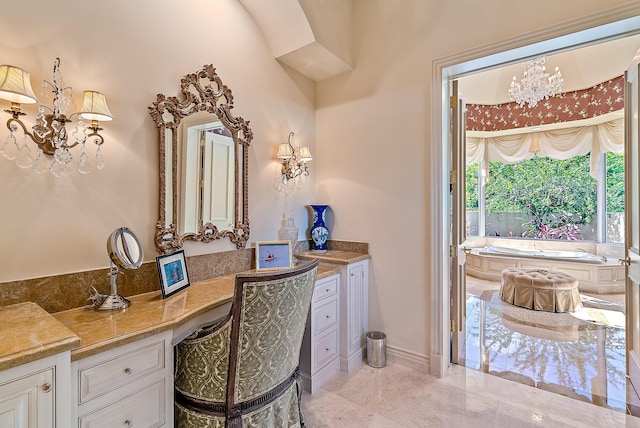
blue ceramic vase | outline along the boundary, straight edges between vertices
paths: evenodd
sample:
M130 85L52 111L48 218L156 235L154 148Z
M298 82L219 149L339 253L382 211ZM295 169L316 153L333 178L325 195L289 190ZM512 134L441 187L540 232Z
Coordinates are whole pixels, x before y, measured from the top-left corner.
M326 243L329 235L329 231L325 224L325 215L328 205L311 205L313 217L313 224L310 230L311 236L313 242L312 251L325 252L326 250Z

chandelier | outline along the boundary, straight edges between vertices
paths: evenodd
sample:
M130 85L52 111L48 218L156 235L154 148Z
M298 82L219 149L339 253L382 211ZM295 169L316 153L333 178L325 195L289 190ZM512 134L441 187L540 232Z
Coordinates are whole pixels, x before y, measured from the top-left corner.
M84 174L89 173L94 166L99 169L104 168L104 159L100 149L105 140L99 133L99 121L111 121L113 118L106 104L105 96L101 93L93 91L84 91L83 103L80 110L67 116L67 110L71 104L72 88L65 86L60 68L60 58L55 58L52 82L45 80L42 85L42 97L48 87L52 96L51 107L40 103L34 125L30 132L20 117L27 115L20 110L20 104L33 104L39 102L32 90L29 72L17 67L8 65L0 65L0 99L11 101L11 108L5 111L11 115L6 124L10 132L0 148L0 153L9 160L14 160L20 168L30 168L38 174L48 171L57 177L70 175L73 165L78 172ZM86 141L92 141L98 146L93 161L87 155ZM77 124L69 136L65 124L72 122L73 116L77 116ZM70 149L80 145L80 153L77 163L71 164L74 157ZM32 151L28 143L29 138L37 147ZM54 157L50 161L43 155L48 155ZM90 125L85 124L85 120L90 121Z
M521 81L517 83L515 75L508 92L511 100L516 101L522 108L526 102L530 108L536 107L538 102L543 99L547 99L560 90L564 82L563 78L557 66L555 72L552 76L546 72L544 64L546 63L548 57L542 57L520 64L524 69L524 75Z
M290 132L287 143L279 144L276 157L281 160L281 172L280 181L276 187L281 191L290 186L293 190L298 190L305 186L304 178L308 177L310 173L307 167L307 163L313 159L309 147L307 146L296 148L292 145L292 140L294 133Z

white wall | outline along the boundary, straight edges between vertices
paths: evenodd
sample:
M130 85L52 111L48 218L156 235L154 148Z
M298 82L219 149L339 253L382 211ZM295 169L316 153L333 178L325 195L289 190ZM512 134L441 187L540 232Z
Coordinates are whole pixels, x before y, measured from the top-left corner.
M428 283L430 273L435 267L429 265L430 252L437 248L428 235L431 220L428 206L433 189L428 181L429 170L440 159L429 159L431 88L433 61L517 37L524 34L578 19L621 5L638 3L612 0L606 2L573 0L560 2L547 0L536 2L537 9L530 9L530 2L455 0L445 2L436 0L354 0L354 71L319 83L317 87L317 161L321 166L317 180L317 197L332 206L335 216L332 238L369 241L373 268L370 295L370 329L386 331L389 346L424 358L429 352L429 287L442 285Z
M146 109L159 93L178 95L180 77L210 63L215 66L224 83L233 91L236 115L249 120L255 135L249 151L251 241L276 238L282 214L292 209L303 240L308 224L308 211L304 206L314 202L313 177L308 190L286 198L275 191L273 184L279 167L275 160L275 146L286 139L290 130L296 132L296 144L309 145L315 154L314 84L309 80L275 61L255 23L239 3L233 0L199 1L112 0L107 2L23 0L4 4L0 16L0 63L16 65L30 71L35 94L40 95L40 81L51 78L54 58L60 56L66 84L74 87L74 99L80 104L83 89L93 89L105 93L115 120L104 125L106 168L88 175L57 179L50 175L36 176L0 156L0 220L4 229L0 242L0 282L107 267L106 239L118 226L128 226L138 234L143 244L146 261L153 260L156 254L153 239L158 212L158 177L157 130ZM185 245L188 255L236 248L228 242ZM33 123L36 107L24 105L28 122ZM0 136L3 141L8 132L3 125ZM2 111L9 107L8 102L0 101ZM3 122L9 116L2 112Z

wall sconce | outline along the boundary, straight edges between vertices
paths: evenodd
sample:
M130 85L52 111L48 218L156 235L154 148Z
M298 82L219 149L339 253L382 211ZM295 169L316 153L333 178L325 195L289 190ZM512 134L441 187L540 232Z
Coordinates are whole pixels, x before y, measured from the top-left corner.
M32 169L39 174L47 170L57 177L69 175L72 171L70 164L73 158L70 149L80 145L81 151L76 168L78 172L85 174L91 171L92 163L88 158L85 143L92 138L97 147L94 163L98 169L104 168L104 160L100 150L104 140L100 133L99 121L111 121L113 118L107 106L105 96L101 93L93 91L85 91L81 110L66 117L66 113L71 103L72 87L65 87L60 68L60 58L55 58L53 74L53 82L43 81L42 92L49 86L53 95L52 107L40 103L34 126L31 133L19 117L27 114L20 111L20 104L30 104L39 103L31 87L29 72L10 65L0 65L0 99L11 101L11 108L5 111L11 115L7 122L7 127L10 132L0 150L7 159L14 160L19 167ZM77 125L69 137L65 126L77 114ZM27 137L38 146L34 155L29 147ZM20 143L15 137L22 128L23 139ZM53 155L53 160L49 164L42 154ZM90 120L92 125L86 126L84 120Z
M306 164L312 160L310 149L307 145L298 149L293 146L292 141L295 132L290 132L287 143L279 144L276 158L281 159L281 183L280 190L288 184L293 185L295 189L299 189L303 187L302 177L308 177L310 174Z

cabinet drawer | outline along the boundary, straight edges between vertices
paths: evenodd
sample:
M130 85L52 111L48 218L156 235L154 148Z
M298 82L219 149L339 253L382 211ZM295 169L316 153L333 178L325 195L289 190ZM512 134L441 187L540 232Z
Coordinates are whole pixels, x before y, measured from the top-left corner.
M165 388L164 381L161 381L103 408L84 416L79 419L79 428L86 428L142 427L149 428L159 427L163 425L165 421L164 406L165 401L164 392Z
M90 367L80 369L78 374L79 378L79 400L81 404L85 402L143 377L148 374L164 368L164 342L162 341L124 354L110 360L99 363Z
M332 296L336 295L337 293L339 281L339 275L334 275L334 276L322 279L316 282L313 299L314 299L314 302L318 302Z
M313 334L316 335L336 324L337 322L338 307L336 298L329 301L324 304L317 306L314 310Z
M335 329L323 337L316 340L314 351L314 358L313 371L314 371L322 367L333 358L338 355L338 342L337 329Z

